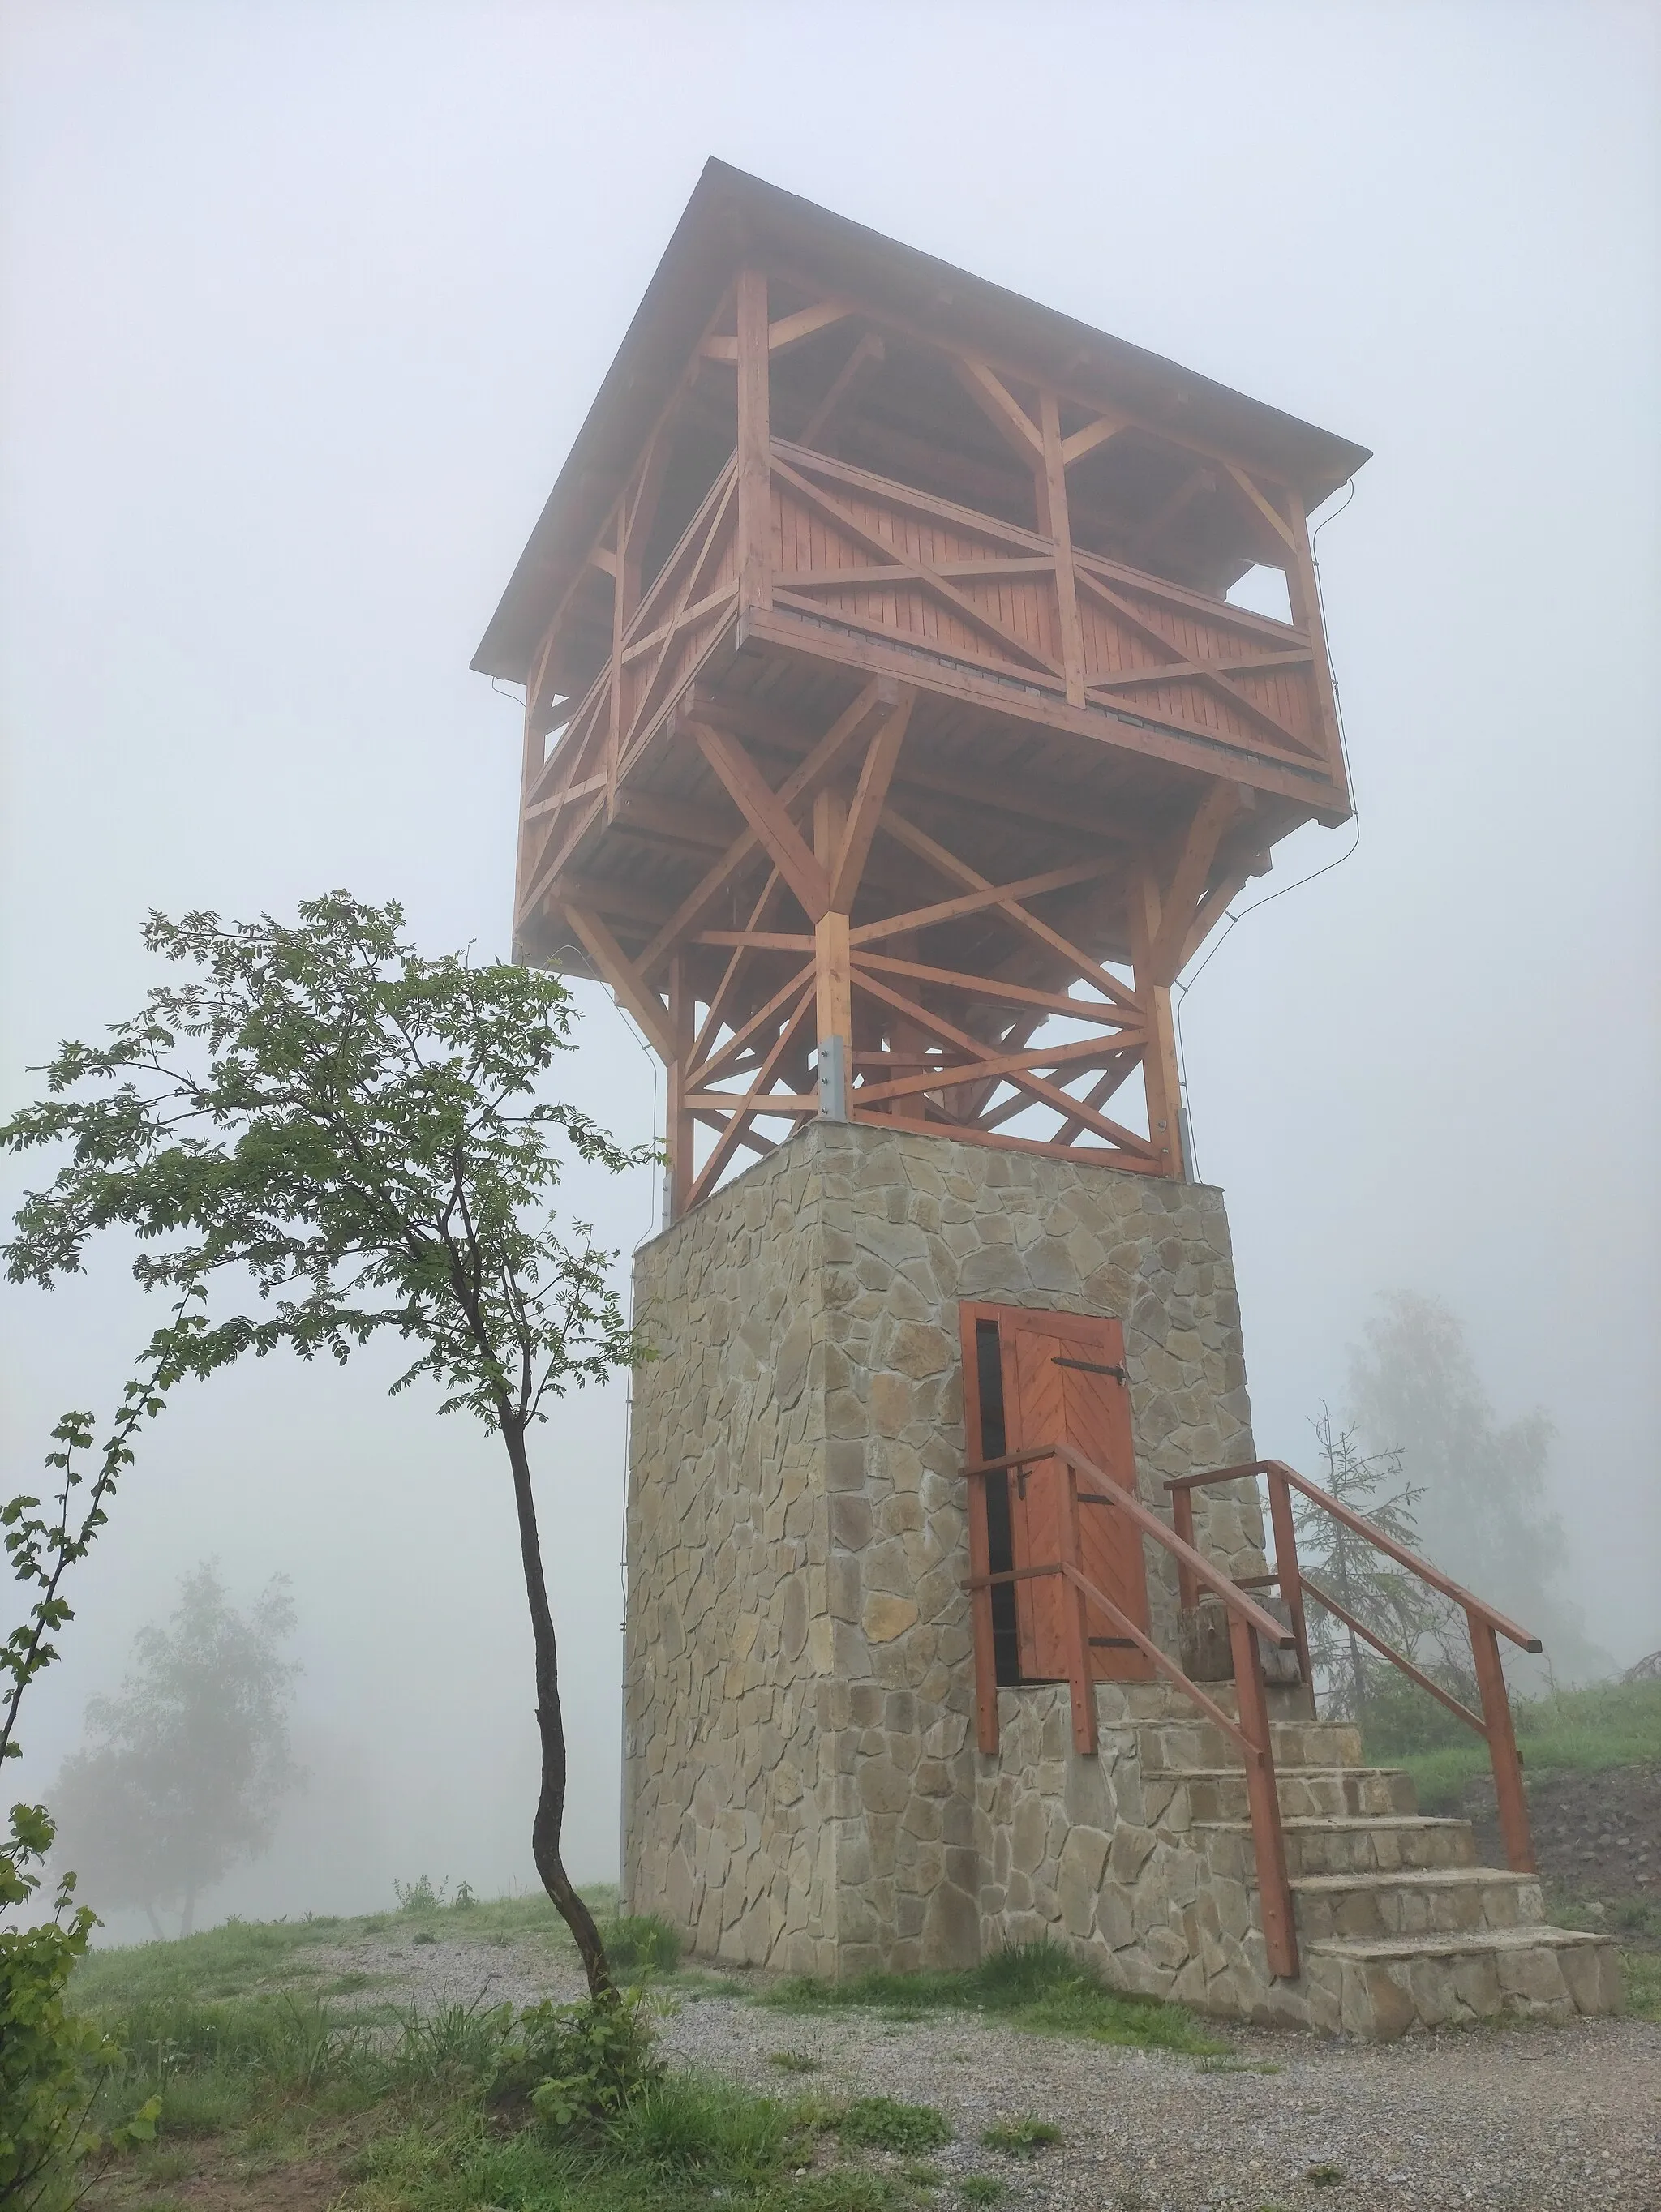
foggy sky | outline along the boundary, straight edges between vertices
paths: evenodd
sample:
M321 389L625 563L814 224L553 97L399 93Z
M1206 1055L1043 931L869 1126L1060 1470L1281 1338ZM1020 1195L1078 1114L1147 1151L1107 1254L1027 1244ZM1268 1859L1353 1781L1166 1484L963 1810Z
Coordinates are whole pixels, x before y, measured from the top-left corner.
M1241 921L1183 1007L1198 1164L1230 1199L1259 1449L1300 1461L1375 1294L1401 1285L1444 1296L1463 1316L1502 1416L1542 1403L1561 1424L1555 1485L1591 1630L1623 1662L1657 1645L1656 765L1656 16L1620 6L904 5L606 6L15 1L1 9L0 680L6 759L0 1105L32 1095L26 1066L130 1010L149 979L137 934L147 908L279 912L325 887L404 900L424 946L508 950L520 716L466 663L704 159L709 153L1375 448L1317 549L1361 815L1359 846L1335 869ZM216 1913L374 1907L422 1870L490 1890L531 1880L531 1669L501 1445L414 1395L387 1402L390 1356L338 1374L275 1361L184 1395L149 1438L76 1594L64 1662L31 1694L21 1787L42 1790L141 1623L166 1613L183 1571L213 1554L240 1596L287 1571L301 1611L301 1747L315 1780L275 1857L207 1901ZM624 1389L575 1400L538 1445L574 1741L568 1858L583 1878L616 1869ZM150 1320L113 1247L71 1288L3 1294L4 1489L29 1480L64 1407L108 1407ZM607 1000L584 988L589 1013L567 1090L633 1139L649 1133L661 1085ZM652 1224L653 1176L576 1192L625 1253ZM1336 860L1355 836L1305 830L1243 904Z

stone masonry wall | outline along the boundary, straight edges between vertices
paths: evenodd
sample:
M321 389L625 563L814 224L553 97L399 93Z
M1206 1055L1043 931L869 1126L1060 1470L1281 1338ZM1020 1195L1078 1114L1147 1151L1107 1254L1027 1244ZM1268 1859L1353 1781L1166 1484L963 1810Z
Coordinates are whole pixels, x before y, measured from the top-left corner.
M1228 1235L1220 1193L1100 1166L958 1143L928 1131L815 1122L636 1255L635 1316L661 1355L636 1376L630 1461L625 1686L625 1890L636 1909L666 1912L703 1954L828 1973L972 1963L981 1948L989 1813L978 1802L972 1702L957 1304L966 1298L1123 1318L1141 1495L1164 1510L1163 1477L1253 1455ZM1262 1565L1256 1501L1206 1492L1197 1499L1200 1543L1234 1573ZM1154 1635L1175 1650L1175 1590L1161 1552L1148 1576Z

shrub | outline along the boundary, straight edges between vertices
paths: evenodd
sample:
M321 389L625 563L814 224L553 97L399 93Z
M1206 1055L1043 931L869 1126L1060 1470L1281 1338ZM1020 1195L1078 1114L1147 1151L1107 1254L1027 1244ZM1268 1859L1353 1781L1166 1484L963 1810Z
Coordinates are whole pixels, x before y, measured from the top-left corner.
M69 2013L64 1995L72 1970L87 1948L95 1915L73 1902L75 1878L71 1873L58 1885L52 1918L33 1927L0 1929L0 2200L25 2212L52 2212L79 2199L74 2166L101 2144L87 2124L100 2081L120 2057L119 2049L95 2026ZM27 1903L40 1885L33 1868L51 1849L55 1831L43 1808L18 1804L12 1808L8 1840L0 1850L0 1911L13 1911ZM108 2145L153 2138L160 2102L152 2096L105 2139Z
M526 2098L543 2123L562 2131L611 2121L642 2090L662 2077L662 2064L656 2056L648 2002L639 1991L627 1996L610 1992L560 2007L547 2002L522 2012L504 2039L492 2087L497 2098Z
M902 2103L881 2095L852 2100L845 2108L837 2124L842 2139L846 2144L870 2146L903 2153L915 2153L937 2147L951 2139L951 2129L941 2113L934 2107Z

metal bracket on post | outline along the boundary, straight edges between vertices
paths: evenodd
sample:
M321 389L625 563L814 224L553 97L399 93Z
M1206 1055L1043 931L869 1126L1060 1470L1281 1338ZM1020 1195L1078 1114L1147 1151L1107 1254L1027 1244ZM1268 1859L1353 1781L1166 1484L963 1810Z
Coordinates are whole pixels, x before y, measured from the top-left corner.
M818 1085L820 1119L844 1123L849 1118L847 1094L846 1041L837 1035L820 1039L817 1051Z

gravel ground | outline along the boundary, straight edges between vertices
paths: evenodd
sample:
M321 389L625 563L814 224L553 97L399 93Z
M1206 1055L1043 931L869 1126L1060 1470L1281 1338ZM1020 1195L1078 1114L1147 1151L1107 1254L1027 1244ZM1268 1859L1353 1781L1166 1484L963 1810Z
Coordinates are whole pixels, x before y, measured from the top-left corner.
M805 2018L754 2007L740 1996L746 1977L694 1978L663 2029L668 2054L776 2094L881 2094L940 2107L954 2127L955 2140L928 2160L949 2177L974 2169L998 2173L1007 2184L1007 2205L1071 2212L1289 2212L1311 2206L1342 2212L1661 2212L1661 2027L1634 2021L1432 2035L1382 2046L1246 2029L1220 2028L1231 2056L1211 2062L1021 2033L963 2014L896 2024L861 2013ZM326 1973L395 1977L362 2000L528 2002L581 1993L569 1954L538 1941L493 1946L446 1940L429 1947L381 1936L308 1958ZM1061 2127L1065 2140L1027 2163L982 2149L977 2138L992 2120L1033 2113ZM781 2072L769 2055L787 2047L819 2062L801 2075Z

